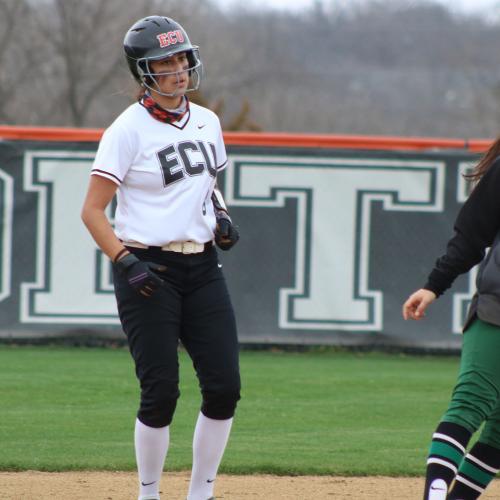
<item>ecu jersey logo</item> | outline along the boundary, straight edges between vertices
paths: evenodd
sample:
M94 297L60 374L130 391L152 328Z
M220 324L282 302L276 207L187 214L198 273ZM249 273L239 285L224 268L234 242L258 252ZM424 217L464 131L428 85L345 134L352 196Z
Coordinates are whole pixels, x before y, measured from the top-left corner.
M217 164L217 159L215 145L211 143L207 144L200 140L196 141L184 141L176 144L172 144L165 148L157 152L157 157L160 163L165 187L184 178L186 174L189 176L195 176L203 174L205 169L211 177L216 177L217 172L216 168Z
M179 43L183 43L185 40L183 34L181 30L170 31L170 32L158 34L156 38L159 40L160 48L164 48Z

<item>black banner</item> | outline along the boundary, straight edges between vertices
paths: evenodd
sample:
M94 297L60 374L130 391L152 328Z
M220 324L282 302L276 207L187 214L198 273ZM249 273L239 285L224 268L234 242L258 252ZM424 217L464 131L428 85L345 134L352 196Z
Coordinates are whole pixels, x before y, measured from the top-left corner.
M405 152L302 148L228 147L230 163L220 180L230 211L241 232L241 240L235 248L221 256L237 316L241 342L250 343L366 345L447 349L460 346L460 330L474 286L474 271L458 279L456 285L432 306L424 322L403 322L400 305L412 291L421 286L452 233L453 221L468 192L462 174L477 157L464 151ZM28 338L82 336L123 338L117 317L109 261L96 247L79 218L97 143L7 141L0 143L0 338Z

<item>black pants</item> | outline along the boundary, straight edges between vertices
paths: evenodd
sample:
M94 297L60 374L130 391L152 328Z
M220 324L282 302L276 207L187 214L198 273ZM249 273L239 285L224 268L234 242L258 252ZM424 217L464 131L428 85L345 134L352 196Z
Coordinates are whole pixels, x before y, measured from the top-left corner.
M200 254L185 254L162 251L158 248L143 249L129 248L139 259L167 266L166 272L159 274L166 284L151 297L147 298L134 291L120 274L114 273L115 291L121 323L128 340L130 351L135 362L136 373L141 385L141 399L138 417L143 424L153 427L163 427L171 423L179 394L178 344L180 340L191 357L199 382L203 400L201 410L204 415L213 419L227 419L233 416L240 393L240 382L236 325L232 306L216 251L213 247Z

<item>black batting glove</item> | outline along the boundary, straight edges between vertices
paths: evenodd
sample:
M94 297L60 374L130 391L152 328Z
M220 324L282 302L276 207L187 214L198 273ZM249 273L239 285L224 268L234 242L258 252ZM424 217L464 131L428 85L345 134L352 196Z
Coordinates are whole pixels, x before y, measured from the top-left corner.
M113 264L117 271L124 276L131 287L136 291L146 297L150 297L163 285L163 280L155 272L162 272L166 270L166 266L156 264L139 260L134 254L130 253Z
M234 226L229 218L223 217L219 217L217 221L215 233L215 243L221 250L226 251L233 247L237 243L239 239L239 233L235 226Z

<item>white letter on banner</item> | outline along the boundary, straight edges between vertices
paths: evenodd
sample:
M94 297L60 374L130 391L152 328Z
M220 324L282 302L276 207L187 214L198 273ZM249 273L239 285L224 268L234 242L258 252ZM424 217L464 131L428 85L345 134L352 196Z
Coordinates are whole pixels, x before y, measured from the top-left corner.
M439 161L430 161L350 158L346 159L332 158L249 156L231 155L231 164L227 170L225 199L232 206L283 207L287 198L295 198L297 202L296 253L294 287L280 289L279 324L280 328L295 329L373 331L382 329L382 292L368 288L370 256L370 227L371 205L373 201L381 201L386 211L443 211L443 199L445 164ZM329 235L321 238L313 235Z
M14 199L13 188L14 184L12 176L0 170L0 302L7 298L11 295L11 274L12 260L11 256L12 242L12 231L13 209Z
M94 153L73 151L38 151L26 152L24 166L24 190L37 193L36 262L36 282L21 284L20 322L29 323L113 324L118 323L115 297L110 284L109 261L97 248L80 219L80 213L87 187Z
M468 288L466 292L459 292L453 293L452 314L452 331L457 334L462 332L462 327L466 318L469 305L475 290L475 282L479 266L474 266L468 273ZM458 174L456 198L458 203L464 203L470 194L471 185L464 179L463 174L471 172L473 166L473 162L459 162L458 167Z

